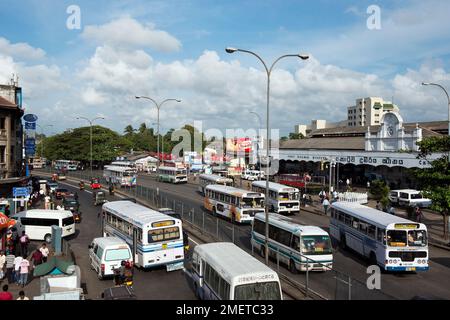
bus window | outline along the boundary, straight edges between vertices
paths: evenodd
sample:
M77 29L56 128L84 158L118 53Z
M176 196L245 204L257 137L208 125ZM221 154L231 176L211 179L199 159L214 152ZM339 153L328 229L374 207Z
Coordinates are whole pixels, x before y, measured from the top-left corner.
M236 286L235 291L234 299L237 300L281 300L279 284L276 282L265 282L263 283L253 283L244 285Z
M372 225L369 225L368 230L368 236L374 239L375 239L375 235L376 227Z
M387 245L390 246L406 246L407 242L407 235L406 231L400 230L388 230L387 233Z
M353 218L353 220L352 225L354 229L358 229L359 227L359 219L355 218Z
M291 248L297 251L300 251L300 241L299 236L295 235L292 238L291 244Z

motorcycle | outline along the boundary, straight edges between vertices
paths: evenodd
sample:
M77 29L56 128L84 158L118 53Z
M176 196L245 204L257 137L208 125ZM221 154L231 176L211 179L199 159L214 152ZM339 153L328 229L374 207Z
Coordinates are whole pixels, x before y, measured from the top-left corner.
M126 263L122 264L123 269L120 268L113 269L114 273L114 282L116 286L125 286L132 287L133 283L133 268L129 262L124 262Z
M80 192L81 191L83 191L85 187L84 182L80 182L79 185Z

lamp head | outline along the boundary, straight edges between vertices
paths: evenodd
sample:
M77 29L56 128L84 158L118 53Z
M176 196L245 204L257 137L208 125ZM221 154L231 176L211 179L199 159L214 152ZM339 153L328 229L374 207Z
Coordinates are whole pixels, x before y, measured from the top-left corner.
M306 60L309 59L309 55L307 54L298 54L298 57L302 59L302 60Z
M138 96L135 96L136 99L140 99L142 97Z
M422 85L427 86L425 85L430 85L430 83L428 82L422 82Z
M235 52L239 50L238 49L230 47L228 47L224 50L228 53L230 53L230 54Z

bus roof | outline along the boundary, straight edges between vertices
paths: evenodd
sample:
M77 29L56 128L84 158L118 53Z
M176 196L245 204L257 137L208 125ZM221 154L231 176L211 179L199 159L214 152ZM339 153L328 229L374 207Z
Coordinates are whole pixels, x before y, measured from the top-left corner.
M118 172L125 172L130 171L135 172L135 169L130 167L123 167L111 165L108 165L104 167L104 170L106 170Z
M260 193L247 190L243 189L236 188L231 186L227 186L215 184L213 184L206 186L206 190L211 190L219 192L224 192L230 194L232 194L238 196L242 196L246 194L258 194L262 197L264 197L264 195Z
M283 189L288 189L291 191L298 192L299 190L299 189L285 185L273 182L269 182L269 190L276 191L280 191ZM266 182L265 180L261 180L259 181L254 181L252 184L252 186L260 187L265 189L266 187Z
M307 226L296 223L293 219L274 213L269 213L269 223L276 226L280 227L291 232L295 234L310 235L329 235L326 231L319 227L315 226ZM256 213L254 218L262 221L265 222L265 213Z
M256 281L264 279L263 282L268 281L278 281L278 276L276 272L231 242L218 242L216 243L212 243L197 245L194 250L194 251L205 258L206 262L212 266L228 283L237 285L241 282L250 282L243 279L247 278L254 277ZM272 278L262 278L267 275L272 275Z
M108 202L103 205L102 209L113 213L118 216L127 221L135 224L141 226L157 221L172 219L175 220L181 224L180 220L151 209L138 204L136 204L130 201L111 201L113 202Z
M345 213L350 214L355 217L372 223L379 227L385 228L391 224L399 223L416 224L413 221L400 217L366 206L360 204L356 202L347 202L344 201L340 202L335 202L331 204L331 207L339 210Z
M215 181L220 179L221 180L226 179L224 180L234 181L230 178L219 175L209 174L200 174L199 176L200 180L201 178L206 179L211 181Z

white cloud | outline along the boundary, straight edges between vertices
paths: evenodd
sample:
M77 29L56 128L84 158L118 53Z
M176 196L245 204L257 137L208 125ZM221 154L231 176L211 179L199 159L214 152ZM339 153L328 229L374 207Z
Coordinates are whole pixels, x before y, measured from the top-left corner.
M96 25L86 26L82 34L82 38L101 45L105 44L110 46L122 48L140 48L138 47L150 48L165 52L178 51L181 47L180 41L165 31L155 29L155 25L149 24L143 25L134 19L129 17L123 17L103 25L98 26Z
M8 40L0 36L0 54L1 54L15 58L27 60L36 60L44 58L46 54L45 51L39 48L35 48L26 43L17 43L13 44Z

